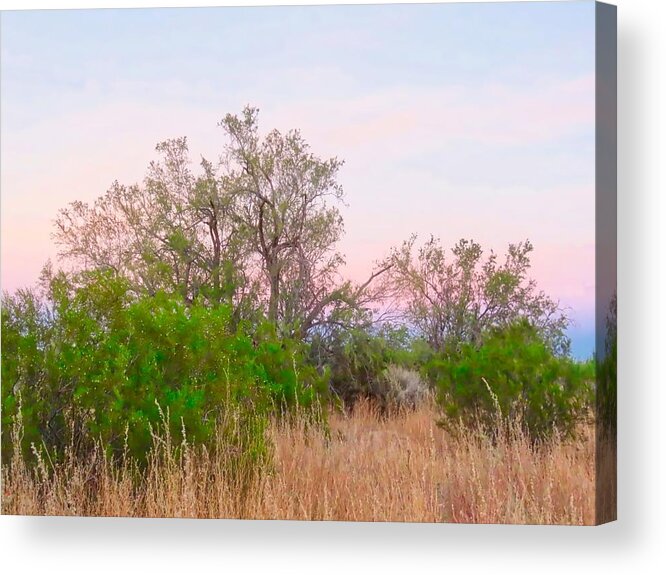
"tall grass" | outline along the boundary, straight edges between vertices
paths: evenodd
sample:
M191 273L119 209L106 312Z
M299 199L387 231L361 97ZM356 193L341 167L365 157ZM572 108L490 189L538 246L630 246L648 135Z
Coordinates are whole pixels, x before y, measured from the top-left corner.
M438 414L430 403L415 410L383 415L363 402L349 415L333 413L327 431L299 422L273 422L266 431L271 452L257 474L255 464L244 469L233 450L220 440L215 449L194 448L185 441L175 447L170 441L167 427L155 436L147 466L141 467L128 456L111 463L100 446L85 462L68 453L62 462L53 464L46 453L35 445L30 466L18 449L2 472L2 510L4 514L281 519L363 521L478 522L488 523L593 524L595 520L595 446L593 425L581 426L577 439L563 440L557 437L537 446L516 428L513 432L490 438L476 429L443 430L435 424Z

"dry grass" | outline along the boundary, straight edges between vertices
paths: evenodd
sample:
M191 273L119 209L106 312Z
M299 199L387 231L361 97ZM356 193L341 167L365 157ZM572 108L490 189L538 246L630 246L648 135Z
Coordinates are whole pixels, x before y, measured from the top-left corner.
M300 426L272 426L269 433L274 449L271 470L253 478L244 473L228 474L232 454L219 449L214 456L200 449L185 448L178 458L155 453L147 470L141 473L130 463L114 467L98 452L84 462L70 457L53 471L47 459L31 470L16 456L2 471L2 512L8 514L285 519L318 520L582 524L595 523L595 445L593 428L584 427L579 440L566 442L557 440L537 450L521 435L494 443L470 431L455 436L435 426L436 412L429 406L383 419L365 404L348 416L332 414L330 435Z

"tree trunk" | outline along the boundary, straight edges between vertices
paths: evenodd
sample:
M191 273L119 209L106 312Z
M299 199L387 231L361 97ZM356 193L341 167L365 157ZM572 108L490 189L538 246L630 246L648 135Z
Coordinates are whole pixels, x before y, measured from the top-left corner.
M273 264L268 267L270 291L268 314L268 320L275 325L277 325L278 315L278 308L280 291L279 272L276 265Z

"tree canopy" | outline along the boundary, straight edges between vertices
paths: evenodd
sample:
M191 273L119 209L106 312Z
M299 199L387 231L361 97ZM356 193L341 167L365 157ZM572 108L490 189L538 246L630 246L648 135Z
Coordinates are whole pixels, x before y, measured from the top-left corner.
M557 354L567 354L570 344L565 332L569 322L558 303L539 290L528 274L533 246L528 240L509 246L503 262L491 251L486 257L479 243L462 239L448 252L433 236L417 250L415 235L396 248L358 285L341 277L344 257L337 248L345 230L340 208L345 196L338 178L343 162L337 158L322 159L313 154L299 130L260 132L258 109L247 106L240 115L228 114L218 123L227 140L216 162L202 158L195 172L185 137L157 144L158 158L150 163L142 184L126 185L116 182L92 205L76 201L58 213L55 236L63 255L84 270L108 269L128 280L134 293L152 295L161 290L180 294L187 303L200 299L210 305L229 304L236 322L266 317L282 335L303 339L341 329L348 330L370 323L374 304L392 302L400 311L400 319L438 351L464 343L478 343L488 329L525 319L535 326Z
M569 351L569 340L565 333L569 321L557 302L538 289L534 279L529 278L530 256L534 246L528 241L510 245L502 262L492 250L485 258L482 247L474 241L462 239L448 252L434 236L416 250L416 236L412 236L399 248L393 249L387 260L391 267L389 280L401 304L402 316L435 350L444 351L466 343L480 344L483 337L491 328L505 327L520 320L526 320L536 328L555 353L565 356Z
M297 129L283 134L274 129L265 136L260 135L257 108L246 107L240 115L227 114L219 124L228 140L217 163L201 158L199 173L193 173L186 137L157 144L158 160L151 162L142 185L123 185L117 182L92 205L77 201L59 212L54 235L63 255L83 269L109 269L128 279L136 294L155 294L159 289L180 293L189 303L200 297L211 304L228 303L234 308L237 321L261 313L284 334L305 337L312 329L360 315L374 299L369 290L371 280L359 286L343 280L338 272L345 258L335 249L345 230L338 206L344 195L337 178L342 162L336 158L323 160L314 155Z

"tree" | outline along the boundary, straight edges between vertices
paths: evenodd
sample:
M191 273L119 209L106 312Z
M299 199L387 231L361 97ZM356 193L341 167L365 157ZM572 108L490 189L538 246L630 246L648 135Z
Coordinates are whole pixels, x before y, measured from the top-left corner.
M275 129L263 138L259 133L257 108L246 107L240 116L228 114L220 123L229 140L217 165L202 158L198 175L193 174L185 137L157 144L158 160L150 163L143 185L124 186L117 182L92 205L77 201L59 212L54 236L63 256L86 270L109 269L128 279L135 293L178 292L190 304L199 296L212 305L225 303L233 307L236 319L254 317L258 311L277 327L280 334L304 338L314 330L330 324L352 325L361 317L367 317L367 308L378 297L369 284L385 270L377 270L368 281L358 286L341 279L339 269L345 260L335 248L344 231L342 216L335 203L343 200L343 190L336 178L343 161L333 158L323 161L313 154L297 129L282 134Z
M436 351L448 351L463 343L478 344L490 328L507 326L520 319L525 319L536 328L556 354L567 355L570 343L565 333L569 320L556 302L537 289L536 282L528 277L532 244L528 241L510 245L503 263L499 263L496 253L492 252L484 260L482 247L476 242L462 239L452 248L450 257L437 239L432 237L414 254L416 237L413 236L398 249L393 249L386 262L391 266L390 279L396 297L402 304L402 314L407 321Z
M83 269L109 269L129 280L135 292L153 294L160 290L179 293L191 303L199 294L212 303L228 302L240 308L252 286L245 272L246 251L239 231L233 226L234 198L219 187L217 175L211 163L202 158L202 175L192 174L186 138L178 138L158 144L159 159L150 163L143 185L124 186L115 181L108 191L91 206L82 202L75 202L58 213L54 238L61 248L60 255L69 259Z
M240 209L237 213L239 224L246 232L260 272L264 305L268 319L285 335L305 338L315 329L332 324L353 323L378 296L369 289L373 280L385 270L377 270L364 284L357 286L342 280L338 270L345 260L335 248L344 231L343 220L336 203L343 201L344 193L336 178L343 162L336 157L323 160L313 154L297 129L283 134L273 129L263 138L259 135L258 108L246 107L240 116L229 114L219 123L229 138L225 149L223 186L237 198Z

